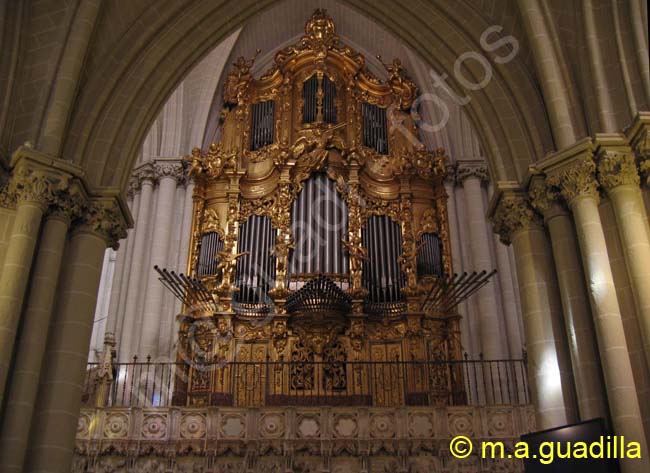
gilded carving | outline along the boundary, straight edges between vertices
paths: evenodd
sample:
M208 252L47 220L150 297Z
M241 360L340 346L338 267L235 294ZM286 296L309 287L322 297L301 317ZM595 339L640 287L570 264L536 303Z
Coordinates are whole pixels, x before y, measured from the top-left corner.
M286 347L288 342L288 333L287 322L283 319L278 320L274 320L273 325L271 330L273 345L279 358L282 358Z

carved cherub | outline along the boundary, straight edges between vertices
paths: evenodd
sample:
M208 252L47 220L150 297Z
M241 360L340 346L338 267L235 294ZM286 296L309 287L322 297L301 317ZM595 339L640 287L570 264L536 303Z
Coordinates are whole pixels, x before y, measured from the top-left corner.
M199 175L203 170L202 160L202 156L200 148L196 147L192 149L191 155L186 156L182 159L189 164L188 173L188 177L195 177Z
M333 127L324 129L317 128L313 130L312 134L298 138L292 147L291 153L295 160L304 155L306 155L305 162L309 163L310 167L317 169L324 164L328 154L328 148L334 146L342 148L343 144L341 139L335 135L336 130L345 127L348 123L342 123Z
M216 256L219 261L217 267L217 272L222 271L222 279L226 281L226 277L230 278L232 275L236 265L237 259L241 257L249 254L249 252L242 252L234 254L226 250L218 251Z
M278 279L283 279L286 275L289 254L290 250L295 248L291 234L288 232L281 232L277 237L275 246L269 251L276 256L277 265L276 267Z
M403 109L409 108L415 98L417 88L414 82L406 75L405 70L401 62L398 58L393 59L392 64L383 63L379 54L377 58L382 64L388 73L388 82L394 94L398 95L399 101L399 107Z
M235 61L233 70L229 72L224 85L224 103L235 105L240 103L245 89L247 85L252 79L252 75L250 71L255 61L261 50L257 49L255 54L252 58L248 60L241 56Z

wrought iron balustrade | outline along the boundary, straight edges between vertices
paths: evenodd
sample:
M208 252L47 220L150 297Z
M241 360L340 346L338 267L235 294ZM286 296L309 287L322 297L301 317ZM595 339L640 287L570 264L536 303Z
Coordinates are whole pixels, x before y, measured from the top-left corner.
M112 364L112 379L97 377L98 364L89 364L83 397L85 404L97 404L97 394L104 382L100 405L133 407L178 405L183 406L235 406L239 407L313 405L352 406L387 406L525 405L530 403L525 360L511 360L407 361L381 362L350 361L346 362L246 362L208 363L194 368L188 380L186 365L179 363L134 362Z

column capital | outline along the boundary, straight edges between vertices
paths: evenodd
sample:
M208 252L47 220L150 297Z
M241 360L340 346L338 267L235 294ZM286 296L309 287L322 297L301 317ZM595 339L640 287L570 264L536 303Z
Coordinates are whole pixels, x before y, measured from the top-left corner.
M488 181L489 177L486 163L482 160L477 160L473 161L456 161L456 182L461 185L467 179L473 177L479 179L482 183Z
M533 208L543 216L545 221L559 215L566 215L568 212L564 206L562 198L558 189L550 185L546 182L546 178L542 175L536 175L531 178L528 188L528 197Z
M139 190L144 182L149 182L153 184L156 182L157 178L153 163L151 162L147 162L138 166L133 170L132 177L134 179L136 188Z
M141 183L139 179L134 175L132 175L129 180L129 182L127 186L127 196L132 197L141 189Z
M607 190L623 185L630 185L639 186L640 179L634 156L631 150L627 152L614 150L600 149L596 157L597 161L598 180L601 185Z
M157 181L158 180L169 177L175 179L180 185L185 177L182 160L178 158L156 158L153 163L154 175Z
M65 170L58 167L56 161L44 162L39 159L34 159L28 154L23 154L20 149L14 156L12 174L4 192L4 202L10 206L25 202L34 203L42 207L43 211L68 191L74 176Z
M626 135L630 146L636 156L636 161L642 178L646 185L650 184L650 112L640 112L635 118L632 124L627 131Z
M621 185L628 185L639 186L640 180L633 151L629 144L626 136L618 133L613 134L597 134L595 141L597 148L594 154L595 161L597 166L598 181L607 191Z
M58 194L54 200L50 203L49 210L49 215L56 217L61 218L69 222L76 220L81 217L84 212L85 205L88 197L83 187L79 182L75 181L65 191Z
M0 205L9 208L14 208L21 202L30 202L39 205L44 212L51 206L56 206L59 200L67 197L73 187L84 187L83 181L84 173L81 168L69 162L49 156L26 145L18 148L12 157L8 174L6 178L6 183L0 192Z
M548 184L558 189L560 193L569 205L576 197L588 196L599 199L598 183L596 176L596 166L592 158L591 152L575 159L558 169L549 171L547 179Z
M509 189L498 188L495 193L495 197L490 206L490 219L493 224L493 229L495 233L499 235L501 242L508 245L512 242L512 238L514 234L531 226L541 226L542 222L540 216L533 208L527 195L520 188L511 185Z
M75 232L88 233L96 234L106 241L107 246L117 250L119 246L119 240L125 238L127 234L126 230L132 223L127 209L116 191L105 191L90 198L86 203L80 216L75 222Z

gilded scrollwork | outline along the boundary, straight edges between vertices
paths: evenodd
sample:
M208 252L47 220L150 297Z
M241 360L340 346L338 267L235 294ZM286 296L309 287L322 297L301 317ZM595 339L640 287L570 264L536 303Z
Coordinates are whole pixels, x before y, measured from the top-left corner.
M427 208L423 212L419 222L419 227L416 238L419 240L423 234L427 233L431 233L438 234L440 230L440 225L436 214L436 210L432 208Z
M250 60L243 57L238 57L233 66L226 79L224 87L224 102L228 104L241 104L244 100L244 96L247 91L249 85L253 78L251 73L251 69L255 61L261 50L257 48L255 55Z
M203 234L212 232L216 232L222 239L225 237L223 229L221 225L219 216L217 211L213 208L206 210L204 216L202 226L202 232Z
M273 345L279 360L284 356L284 351L287 345L288 341L288 329L286 320L282 319L278 319L273 321L271 332Z

